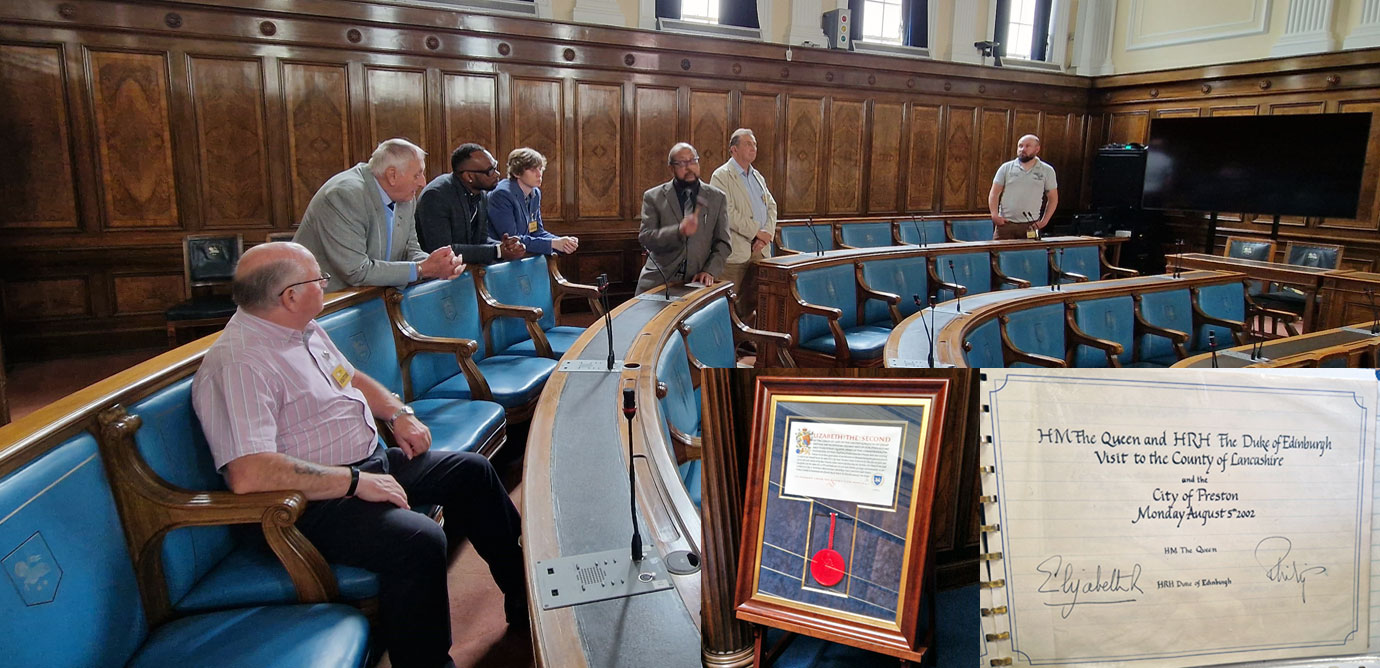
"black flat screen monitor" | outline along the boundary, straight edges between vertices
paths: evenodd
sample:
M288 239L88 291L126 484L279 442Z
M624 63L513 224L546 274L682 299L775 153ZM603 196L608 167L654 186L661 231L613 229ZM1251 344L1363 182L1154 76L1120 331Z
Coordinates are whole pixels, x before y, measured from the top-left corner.
M1151 122L1142 206L1147 209L1225 212L1355 218L1364 168L1371 118L1368 113L1156 119Z

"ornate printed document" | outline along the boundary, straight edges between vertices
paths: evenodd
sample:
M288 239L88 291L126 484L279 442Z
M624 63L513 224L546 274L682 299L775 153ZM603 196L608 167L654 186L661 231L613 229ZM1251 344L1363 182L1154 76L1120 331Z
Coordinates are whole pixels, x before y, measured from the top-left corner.
M1365 652L1369 634L1372 486L1375 467L1376 383L1256 371L1064 370L1030 371L989 369L982 388L984 524L982 665L1073 666L1190 666Z

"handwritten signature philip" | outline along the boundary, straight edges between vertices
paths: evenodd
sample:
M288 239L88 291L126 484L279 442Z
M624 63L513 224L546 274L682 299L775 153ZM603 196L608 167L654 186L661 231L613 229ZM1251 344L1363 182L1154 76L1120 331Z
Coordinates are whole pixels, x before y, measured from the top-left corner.
M1044 575L1045 579L1038 589L1040 593L1063 595L1059 601L1047 601L1043 604L1050 607L1058 607L1062 618L1068 618L1077 605L1108 605L1134 602L1139 599L1132 594L1145 594L1138 582L1142 572L1142 566L1136 563L1128 572L1118 568L1108 569L1104 577L1104 566L1098 565L1093 569L1091 579L1085 580L1081 575L1087 569L1076 569L1072 563L1064 563L1062 555L1054 555L1036 565L1036 571ZM1108 595L1113 598L1101 598Z
M1279 583L1298 582L1302 602L1306 604L1306 582L1309 577L1315 575L1326 575L1327 569L1323 566L1309 566L1304 562L1305 568L1301 568L1296 560L1287 559L1292 549L1292 542L1289 538L1281 536L1270 536L1261 540L1255 548L1254 555L1258 564L1265 569L1265 577L1270 581Z

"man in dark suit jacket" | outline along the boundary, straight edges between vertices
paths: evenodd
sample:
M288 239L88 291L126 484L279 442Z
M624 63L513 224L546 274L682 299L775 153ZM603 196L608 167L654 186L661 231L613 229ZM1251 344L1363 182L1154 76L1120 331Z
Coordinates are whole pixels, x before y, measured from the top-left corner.
M497 164L491 153L478 144L466 143L457 148L451 155L452 172L438 176L425 187L420 195L416 216L417 237L422 250L429 252L443 246L449 246L468 263L489 264L502 260L518 259L524 256L525 249L520 239L504 235L500 244L488 236L489 214L485 193L493 190L499 179Z
M334 176L321 186L309 203L294 240L309 249L329 279L325 290L334 291L353 286L402 286L422 278L452 278L461 274L466 267L448 246L429 253L422 252L417 242L414 220L416 194L425 182L425 152L407 140L395 138L383 141L375 150L370 159Z
M709 285L722 273L731 250L727 212L727 199L722 191L699 181L699 155L692 145L682 142L672 147L667 159L673 179L644 192L639 239L650 255L641 273L636 290L640 294L660 285L693 282Z

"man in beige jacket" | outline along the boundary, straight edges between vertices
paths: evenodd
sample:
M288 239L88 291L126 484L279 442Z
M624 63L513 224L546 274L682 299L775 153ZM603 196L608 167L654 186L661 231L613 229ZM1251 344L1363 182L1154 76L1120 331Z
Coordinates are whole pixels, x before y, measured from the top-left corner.
M729 146L730 159L713 172L709 183L727 194L728 216L731 250L721 280L734 281L739 297L737 308L740 317L747 319L752 310L753 299L751 292L755 271L752 267L753 262L764 257L764 250L773 239L777 218L777 203L767 188L764 177L751 166L757 155L757 142L751 129L740 128L731 135Z

